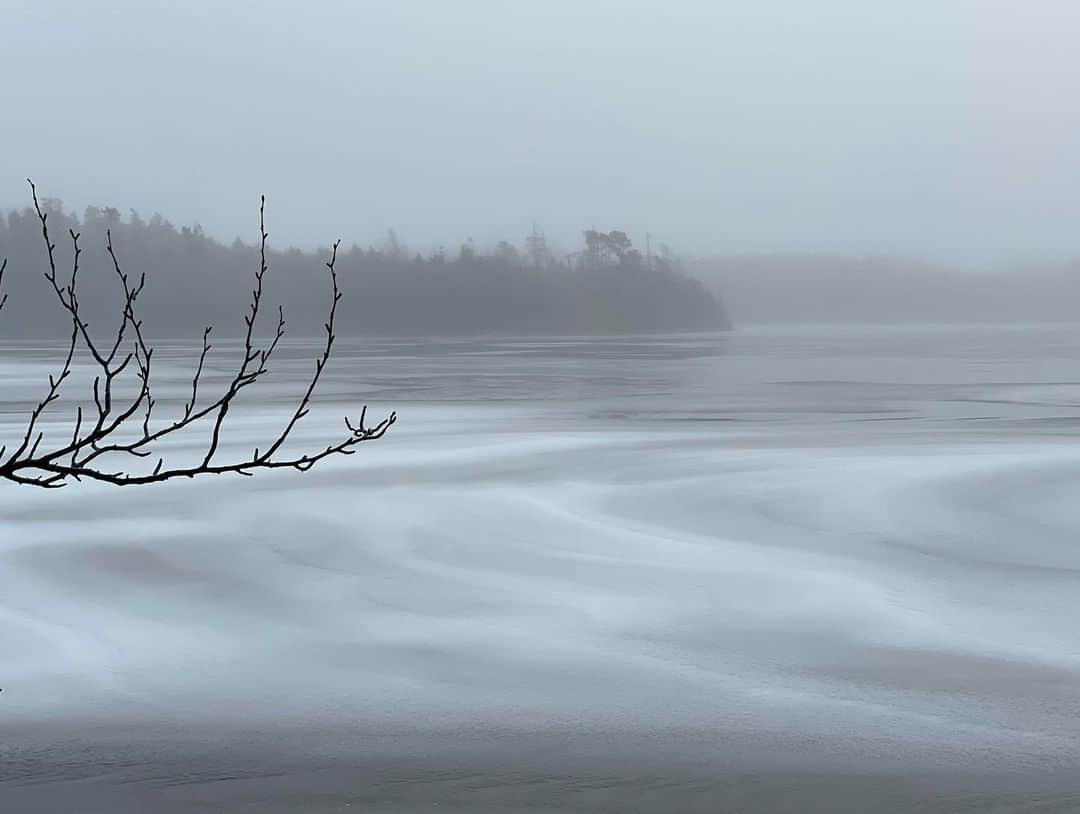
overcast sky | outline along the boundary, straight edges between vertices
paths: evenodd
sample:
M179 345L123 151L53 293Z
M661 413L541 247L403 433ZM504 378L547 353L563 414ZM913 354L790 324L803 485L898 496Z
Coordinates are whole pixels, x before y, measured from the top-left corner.
M695 254L795 250L906 253L961 263L1080 254L1080 4L1072 0L743 0L388 0L384 2L117 2L0 0L0 61L4 67L0 132L0 205L26 203L25 175L78 209L92 202L161 213L178 223L199 222L214 236L254 238L259 192L267 192L274 243L373 242L394 226L414 247L521 238L535 220L564 246L576 241L581 227L623 228L640 241L645 232Z

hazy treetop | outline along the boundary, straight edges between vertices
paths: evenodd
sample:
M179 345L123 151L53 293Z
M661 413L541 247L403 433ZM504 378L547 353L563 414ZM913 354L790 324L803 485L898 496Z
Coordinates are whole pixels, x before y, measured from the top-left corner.
M692 252L788 250L915 253L956 261L1073 253L1079 244L1075 190L1080 173L1080 99L1071 86L1080 69L1080 5L1073 0L906 0L892 3L833 0L618 0L319 2L109 2L6 0L0 34L5 73L0 206L26 203L25 176L78 210L90 202L164 213L177 222L200 221L214 236L255 235L257 193L269 193L275 243L309 245L336 234L365 244L395 226L415 245L455 245L465 235L482 242L526 232L535 220L557 239L577 244L579 226L619 224L640 244L645 229Z

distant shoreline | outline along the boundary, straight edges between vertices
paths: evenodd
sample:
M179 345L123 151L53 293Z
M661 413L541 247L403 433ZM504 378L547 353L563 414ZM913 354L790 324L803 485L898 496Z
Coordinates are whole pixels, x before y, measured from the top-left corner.
M342 247L336 253L336 270L342 296L336 323L340 335L419 336L615 334L717 331L730 325L723 302L701 282L681 272L677 259L643 254L625 244L595 246L570 258L557 259L545 249L522 253L505 241L488 254L463 244L459 252L413 255L396 243L380 248ZM79 302L92 325L115 320L119 306L117 276L105 251L106 231L110 231L121 268L135 279L146 273L146 287L137 304L148 330L159 336L200 336L204 324L215 325L215 336L243 332L242 320L262 258L259 247L236 241L230 247L207 236L198 227L178 229L160 218L122 220L111 210L89 210L81 219L59 208L48 212L59 280L69 280L74 252L67 231L80 233ZM49 265L37 215L25 210L0 215L0 257L9 260L2 287L9 300L0 324L0 337L21 338L62 336L67 322L42 274ZM330 251L274 250L267 246L265 286L268 313L283 305L288 334L320 334L330 294L326 266Z

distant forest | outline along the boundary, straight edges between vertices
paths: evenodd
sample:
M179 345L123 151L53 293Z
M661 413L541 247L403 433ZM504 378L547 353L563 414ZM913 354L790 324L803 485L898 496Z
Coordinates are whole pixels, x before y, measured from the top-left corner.
M584 334L707 331L728 327L722 303L702 283L683 274L678 261L667 252L642 254L623 232L585 231L582 250L558 259L548 249L543 236L534 230L521 248L503 241L490 252L477 251L469 242L450 254L442 250L423 256L408 251L391 231L380 247L341 246L337 268L344 297L339 314L341 333L352 335ZM126 273L148 277L139 308L155 336L163 337L200 336L203 324L214 324L216 336L238 335L243 331L242 316L259 262L258 246L238 239L228 246L206 235L199 226L178 228L157 214L147 220L132 211L126 219L114 208L87 207L81 218L64 210L59 201L44 199L62 280L70 273L72 253L68 229L81 233L79 297L86 314L113 322L118 301L117 282L104 247L106 229L111 230L116 252ZM39 223L31 208L0 214L0 257L9 259L2 289L10 296L0 327L0 339L59 336L65 321L42 274L48 263ZM329 294L325 265L330 249L307 252L295 249L271 251L266 282L269 312L282 302L290 336L319 333Z

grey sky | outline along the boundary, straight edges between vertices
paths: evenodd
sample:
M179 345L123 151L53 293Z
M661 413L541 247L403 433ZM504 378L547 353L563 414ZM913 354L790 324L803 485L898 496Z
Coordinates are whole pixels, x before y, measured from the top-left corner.
M798 250L906 253L962 262L1080 254L1080 49L1080 5L1071 0L907 0L889 3L860 0L565 1L397 0L390 2L1 2L0 49L4 64L0 204L25 204L25 175L75 208L99 202L201 224L216 236L253 238L258 193L268 193L274 243L310 245L341 235L347 243L377 241L393 226L415 247L521 237L534 219L562 244L575 243L581 227L624 228L639 240L646 231L692 253Z

